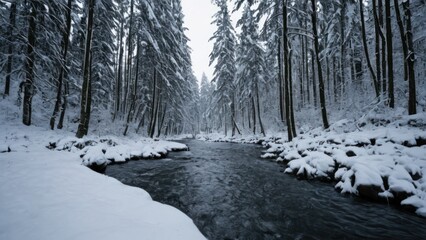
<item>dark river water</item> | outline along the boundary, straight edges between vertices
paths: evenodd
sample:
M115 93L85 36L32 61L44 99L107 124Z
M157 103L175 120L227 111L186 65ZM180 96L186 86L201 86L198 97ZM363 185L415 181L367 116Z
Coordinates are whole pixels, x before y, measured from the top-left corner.
M295 177L283 173L284 167L273 162L260 159L261 150L260 146L228 143L212 143L193 140L181 141L190 147L190 151L170 153L168 158L160 160L132 161L125 164L108 166L106 174L115 178L128 185L140 187L148 191L154 200L174 206L190 216L204 235L210 239L375 239L426 239L426 220L417 216L386 205L373 203L342 195L334 190L333 185L316 181L299 181Z

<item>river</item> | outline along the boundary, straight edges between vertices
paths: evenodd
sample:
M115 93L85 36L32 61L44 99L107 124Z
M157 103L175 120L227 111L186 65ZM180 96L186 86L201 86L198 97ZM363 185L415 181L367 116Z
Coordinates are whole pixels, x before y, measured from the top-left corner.
M332 184L315 181L300 181L291 175L283 174L284 166L259 158L262 148L256 145L225 143L213 143L194 140L183 140L189 147L191 151L169 153L167 158L159 160L130 161L124 164L108 166L106 175L113 177L128 185L140 187L148 191L154 200L174 206L187 214L207 238L212 239L360 239L426 239L426 220L415 215L384 204L376 204L354 197L342 195L335 191Z

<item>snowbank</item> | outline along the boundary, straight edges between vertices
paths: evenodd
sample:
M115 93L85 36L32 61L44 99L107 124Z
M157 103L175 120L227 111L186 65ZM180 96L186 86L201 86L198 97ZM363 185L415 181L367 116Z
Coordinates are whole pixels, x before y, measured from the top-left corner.
M300 135L291 142L277 144L273 143L266 144L269 148L263 156L277 155L277 161L287 163L286 173L294 174L303 179L318 179L338 182L335 186L338 191L357 195L374 201L385 202L393 202L409 209L413 209L418 215L426 217L426 114L422 113L417 115L385 119L380 118L384 116L369 116L359 122L352 122L348 120L342 120L332 125L329 130L316 129L304 134Z
M149 159L155 159L165 157L169 151L184 151L189 149L185 144L160 140L154 140L146 138L133 139L125 138L119 138L112 136L107 136L105 137L85 137L80 139L75 137L66 137L54 142L50 142L48 148L53 150L74 152L79 154L83 161L83 165L90 167L91 169L99 172L103 172L108 164L113 163L122 163L130 160Z
M86 138L78 141L67 131L49 131L41 128L16 125L4 127L0 134L0 149L7 150L0 154L0 229L0 239L205 239L189 217L175 208L153 201L147 192L139 188L127 186L112 178L93 172L81 163L94 162L101 164L111 159L115 161L127 159L125 155L130 150L129 158L133 155L149 157L172 150L182 149L185 145L163 141L135 140L112 138ZM62 147L62 151L47 150L46 145L57 148Z

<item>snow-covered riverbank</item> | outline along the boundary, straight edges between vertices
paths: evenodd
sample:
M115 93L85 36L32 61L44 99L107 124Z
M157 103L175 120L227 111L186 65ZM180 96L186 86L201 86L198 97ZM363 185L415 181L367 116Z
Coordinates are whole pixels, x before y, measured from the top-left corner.
M388 203L393 202L407 209L414 211L421 216L426 217L426 133L425 129L426 123L426 114L422 113L414 116L407 116L396 119L385 119L381 116L368 117L356 123L347 120L343 120L333 124L329 130L325 131L318 129L299 136L291 142L274 144L268 143L269 148L263 156L277 158L277 161L287 163L286 173L294 174L303 179L312 179L317 178L337 182L335 188L342 193L354 194L370 200Z
M144 139L135 140L106 137L89 138L78 140L74 138L72 133L64 131L52 131L37 127L28 127L4 123L0 135L0 183L0 239L205 239L190 218L176 208L153 201L148 193L142 189L127 186L112 178L97 173L81 164L96 161L123 161L136 157L159 157L171 150L186 148L185 145L164 141L155 141ZM80 149L75 145L80 142L91 142ZM50 150L46 147L50 143L56 147L59 151ZM112 141L102 141L107 139Z
M388 203L392 202L416 213L421 216L426 217L426 114L422 113L411 116L389 116L370 114L357 121L345 120L338 121L325 131L320 128L314 129L298 136L290 142L286 142L286 134L278 134L265 137L250 136L238 137L225 137L219 134L200 135L197 139L210 141L246 143L262 143L268 148L261 157L267 159L274 159L278 162L287 164L286 173L296 175L301 179L317 179L334 182L336 190L342 193L353 194L374 201Z

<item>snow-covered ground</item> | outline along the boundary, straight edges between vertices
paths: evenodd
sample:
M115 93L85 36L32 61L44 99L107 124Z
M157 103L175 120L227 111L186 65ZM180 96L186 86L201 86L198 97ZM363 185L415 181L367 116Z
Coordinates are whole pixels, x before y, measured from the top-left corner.
M112 178L97 173L84 166L94 162L103 164L112 161L123 161L134 158L159 157L171 150L185 149L186 145L165 141L156 141L145 139L122 139L115 137L90 137L80 140L73 137L73 133L58 130L52 131L38 127L26 127L17 122L2 122L0 136L0 239L205 239L190 218L176 208L153 201L147 192L139 188L127 186ZM48 149L49 144L53 149Z
M230 137L219 133L197 135L197 139L207 141L245 143L262 143L268 148L261 157L267 159L274 159L278 162L287 164L286 173L297 175L300 179L318 179L335 183L336 190L342 193L354 194L375 201L387 203L392 202L415 212L421 216L426 217L426 112L411 116L401 114L402 110L398 109L385 114L369 113L357 121L345 119L334 123L326 132L321 128L312 129L300 135L291 142L287 142L286 133L270 133L266 137L250 135Z
M374 201L387 202L393 202L399 204L405 208L414 210L418 215L426 217L426 114L423 113L411 116L401 116L396 119L388 119L383 116L368 116L356 122L346 120L342 120L332 125L326 132L319 128L299 136L291 142L268 143L268 149L262 157L267 158L275 158L279 162L287 163L286 173L294 174L303 179L319 179L338 182L335 187L339 192L354 194Z

